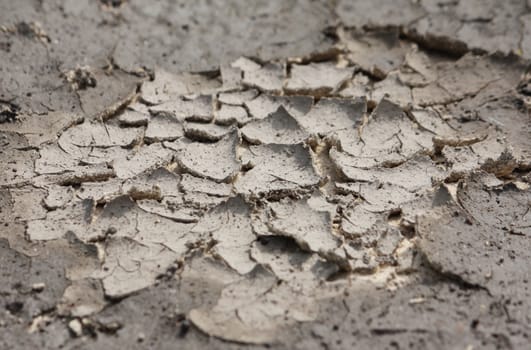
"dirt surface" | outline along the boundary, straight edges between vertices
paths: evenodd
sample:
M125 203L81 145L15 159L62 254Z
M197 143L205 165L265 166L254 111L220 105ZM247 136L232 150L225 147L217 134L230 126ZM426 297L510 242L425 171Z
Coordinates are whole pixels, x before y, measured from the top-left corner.
M531 341L531 174L531 3L527 1L425 0L249 1L0 0L0 349L370 349L528 349Z

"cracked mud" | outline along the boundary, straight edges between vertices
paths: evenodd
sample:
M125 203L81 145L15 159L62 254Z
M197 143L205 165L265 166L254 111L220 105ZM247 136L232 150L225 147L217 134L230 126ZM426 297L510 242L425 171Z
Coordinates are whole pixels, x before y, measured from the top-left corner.
M528 349L531 341L531 240L531 2L523 0L485 1L378 0L218 2L25 0L18 2L0 1L0 349L175 349L216 348L225 349Z

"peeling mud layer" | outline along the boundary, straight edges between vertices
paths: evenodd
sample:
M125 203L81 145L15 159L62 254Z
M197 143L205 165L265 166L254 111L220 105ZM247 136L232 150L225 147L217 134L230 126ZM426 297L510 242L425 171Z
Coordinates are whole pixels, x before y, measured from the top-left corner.
M0 349L510 349L528 349L531 342L531 63L531 2L524 0L498 1L358 0L316 1L220 1L0 0Z

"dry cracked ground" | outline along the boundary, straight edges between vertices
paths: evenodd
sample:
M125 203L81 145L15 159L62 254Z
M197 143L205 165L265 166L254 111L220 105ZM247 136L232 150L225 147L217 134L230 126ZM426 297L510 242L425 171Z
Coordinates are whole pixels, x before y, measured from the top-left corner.
M527 0L396 0L278 1L0 0L0 349L7 349L480 349L529 349L531 340L531 72L531 2Z

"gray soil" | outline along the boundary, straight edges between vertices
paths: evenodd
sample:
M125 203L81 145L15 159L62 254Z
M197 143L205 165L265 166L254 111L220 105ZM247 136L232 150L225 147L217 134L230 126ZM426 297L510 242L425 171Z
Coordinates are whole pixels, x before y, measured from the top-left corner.
M205 1L79 0L0 0L0 349L530 349L531 325L531 0L433 0Z

